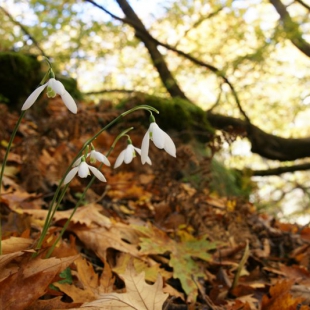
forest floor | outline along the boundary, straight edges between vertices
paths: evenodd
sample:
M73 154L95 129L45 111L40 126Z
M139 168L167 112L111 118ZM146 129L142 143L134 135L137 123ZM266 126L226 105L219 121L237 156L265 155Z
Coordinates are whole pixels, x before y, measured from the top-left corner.
M208 161L197 157L191 144L185 144L175 135L171 134L177 146L177 159L173 158L161 150L151 147L150 154L153 165L141 165L139 155L128 165L124 164L116 169L105 167L101 169L108 182L95 181L71 221L65 234L50 257L46 257L48 250L55 241L89 180L76 177L72 180L40 250L35 250L49 206L59 181L69 165L86 140L119 114L107 101L96 107L80 104L78 115L73 115L67 111L60 99L52 99L45 108L28 111L20 126L10 153L4 175L0 200L2 227L2 254L0 258L0 309L138 309L225 309L229 310L246 309L280 310L285 309L310 309L310 228L284 223L256 211L255 206L245 199L236 197L221 197L208 189L208 182L186 178L187 172L192 168L204 170L206 179L212 177L208 172ZM115 138L128 125L136 127L130 134L134 145L140 147L146 128L137 122L136 117L147 118L145 112L137 112L131 123L122 122L101 135L94 142L96 149L104 154L108 151ZM8 111L5 105L0 105L0 158L4 157L6 146L19 115ZM126 147L126 139L122 138L108 158L113 165L120 151Z

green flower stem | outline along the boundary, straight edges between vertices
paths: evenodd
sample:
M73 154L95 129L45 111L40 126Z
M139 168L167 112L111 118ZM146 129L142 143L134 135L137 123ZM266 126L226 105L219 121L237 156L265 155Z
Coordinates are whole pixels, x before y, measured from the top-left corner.
M86 193L93 183L95 179L95 176L93 175L90 181L86 187L85 188L83 192L75 206L71 214L67 220L60 233L56 240L48 251L46 255L46 259L47 257L48 259L54 250L57 244L61 239L76 211L81 204L85 197ZM107 157L110 155L119 139L124 136L126 136L127 133L133 129L133 127L130 127L117 136L109 150L105 157ZM103 163L101 163L98 168L100 171L101 167L102 169Z
M4 172L6 165L8 157L13 141L15 137L20 124L26 112L27 111L22 111L20 116L16 124L9 141L6 151L3 161L0 174L0 201L1 199L1 193L2 183ZM0 218L0 255L2 255L2 232L1 215Z
M158 113L160 112L156 109L147 105L139 105L121 114L108 124L100 130L91 138L86 141L81 149L71 162L64 175L60 181L53 197L52 201L50 205L49 211L45 220L44 226L36 247L38 251L41 247L49 226L51 223L53 216L57 210L59 203L53 208L59 194L60 190L65 178L71 169L71 168L76 161L82 154L85 149L103 132L109 128L114 124L127 115L141 109ZM113 144L111 148L114 148L115 144L124 133L121 133L116 139ZM129 131L128 129L125 133ZM51 213L53 209L53 214Z
M67 185L63 188L55 206L54 207L54 203L52 204L48 211L42 231L40 237L36 246L36 250L39 250L42 246L44 239L51 224L53 218L62 200L69 185L70 184L65 184ZM33 257L37 256L37 252L33 254Z
M92 176L91 180L85 188L81 196L75 206L71 214L67 220L60 233L56 240L48 251L46 255L46 258L49 258L58 243L61 239L68 226L71 221L71 220L79 206L81 205L88 189L90 188L93 183L95 179L95 176ZM100 170L103 165L102 163L99 167Z

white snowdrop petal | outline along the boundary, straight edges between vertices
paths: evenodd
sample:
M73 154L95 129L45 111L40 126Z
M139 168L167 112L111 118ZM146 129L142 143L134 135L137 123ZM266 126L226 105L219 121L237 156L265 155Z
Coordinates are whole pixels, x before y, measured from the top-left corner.
M147 156L146 163L149 163L147 164L152 165L151 158L150 160L149 156ZM134 147L135 151L141 156L141 150L138 148Z
M141 156L141 150L139 148L135 147L133 147L136 152Z
M65 185L69 183L70 181L71 183L71 181L77 173L79 169L79 167L73 167L75 168L71 169L65 178L63 184Z
M72 166L75 167L80 165L81 161L81 160L83 156L80 157L74 162Z
M56 93L62 96L66 90L65 89L62 83L54 78L51 78L48 82L48 86L50 86L54 91Z
M79 177L84 178L85 178L90 174L89 171L89 165L85 162L81 162L78 168L79 168L78 171L78 173Z
M107 166L111 166L111 165L107 157L103 155L103 161L102 162Z
M170 155L174 157L176 157L176 149L175 145L173 141L168 134L164 132L165 138L164 142L165 140L164 148L166 152Z
M156 147L160 149L163 149L165 144L165 132L161 129L160 129L156 123L152 123L152 139Z
M143 141L142 139L141 152L141 159L142 165L143 163L144 165L147 160L149 148L149 129L144 136Z
M47 83L45 84L40 86L34 90L26 100L21 109L22 110L26 110L30 108L34 103L37 99L38 97L47 85Z
M99 152L98 152L94 150L92 150L90 156L94 158L98 161L103 163L108 166L110 166L110 163L106 156L105 156Z
M92 166L89 166L89 168L96 177L97 178L101 181L104 182L106 182L106 179L102 173L96 168Z
M115 164L114 165L114 169L117 168L123 163L125 154L125 150L123 150L119 155L116 160Z
M70 94L65 90L64 91L62 95L61 93L61 97L64 103L68 109L70 111L75 114L77 113L77 106L74 100Z
M150 165L152 165L151 158L150 160L149 155L146 160L146 163Z
M134 149L132 145L133 144L128 144L127 148L125 150L124 158L124 162L127 164L131 162L133 158Z

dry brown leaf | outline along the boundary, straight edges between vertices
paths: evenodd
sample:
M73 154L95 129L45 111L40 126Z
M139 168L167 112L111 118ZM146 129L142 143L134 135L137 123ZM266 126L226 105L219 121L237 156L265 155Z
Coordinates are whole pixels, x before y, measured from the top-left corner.
M3 254L7 254L16 252L20 251L25 250L33 243L33 240L32 239L16 237L10 237L9 239L3 240L2 241L2 252Z
M122 274L126 272L127 267L130 262L132 262L135 270L138 274L145 271L145 278L147 281L154 282L156 281L159 273L165 280L173 277L173 273L166 270L162 268L160 268L160 264L156 262L149 257L143 257L143 260L139 258L136 258L131 255L127 253L119 253L117 260L116 265L112 270L117 274Z
M9 276L14 273L17 272L19 267L15 264L13 264L9 266L10 262L14 260L14 259L23 255L27 253L20 251L15 253L5 254L0 256L0 282L2 281Z
M163 289L163 292L169 294L169 296L174 296L172 297L183 299L181 300L185 301L185 298L184 293L182 293L171 286L167 284L166 283Z
M300 297L295 298L291 295L290 290L294 281L295 280L289 280L291 281L286 281L278 282L277 284L270 288L270 293L271 297L270 298L266 295L263 296L261 310L284 310L282 309L291 310L296 310L298 305L302 303L304 300L304 298Z
M93 223L97 226L104 227L111 227L111 221L105 216L98 211L102 210L102 206L95 204L87 204L89 205L78 208L71 220L71 224L80 224L85 225L89 228ZM27 214L32 215L34 220L37 220L41 221L45 219L48 211L46 210L23 210L23 213ZM70 216L73 210L68 210L66 211L60 211L55 213L54 218L53 216L54 221L67 220Z
M54 298L45 300L38 300L34 302L31 306L26 309L29 310L46 310L65 309L72 309L73 307L77 307L81 304L77 303L71 303L73 302L68 303L64 302L61 300L63 296L59 296Z
M127 269L125 274L121 275L125 283L126 289L126 293L120 294L116 293L104 294L100 296L100 299L82 305L81 308L85 308L89 310L93 309L116 310L122 309L125 310L135 309L144 310L162 310L163 304L169 295L163 292L163 281L161 276L159 275L156 281L153 285L150 285L145 282L145 276L144 271L136 276L133 266L132 266Z
M112 272L109 272L108 264L105 264L105 269L100 280L97 273L96 274L91 264L81 257L74 262L77 268L77 272L72 272L78 279L81 287L77 287L74 285L58 283L54 283L54 285L67 295L76 303L83 303L97 299L103 293L111 292L112 288L111 281L115 282L113 278ZM107 275L111 278L107 279Z
M131 227L127 225L120 223L113 223L110 228L103 227L85 228L77 227L73 227L72 230L85 245L88 248L95 252L98 257L103 261L107 260L106 259L106 250L109 248L113 248L122 252L130 254L134 256L139 256L138 246L139 240L139 233Z
M4 281L0 282L0 289L1 293L0 298L0 309L4 310L8 310L12 309L17 310L21 309L22 310L29 306L44 294L54 277L71 264L78 256L69 257L60 259L55 258L45 259L38 258L32 259L29 257L20 262L20 266L16 271L16 272L8 276Z

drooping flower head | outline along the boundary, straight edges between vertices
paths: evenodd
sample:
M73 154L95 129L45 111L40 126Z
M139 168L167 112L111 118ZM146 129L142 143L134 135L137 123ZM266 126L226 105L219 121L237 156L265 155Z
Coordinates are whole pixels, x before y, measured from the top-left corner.
M79 158L74 162L73 167L78 166L81 162L84 156L86 158L90 157L90 163L95 163L98 161L106 165L107 166L111 166L111 165L107 157L101 153L95 150L95 149L92 143L91 146L91 151L89 152L88 153L89 147L88 145L86 149L86 154L88 155L84 155Z
M174 143L168 134L165 132L156 124L154 116L151 113L150 120L150 124L149 128L144 137L142 141L141 152L141 161L143 165L147 161L149 149L149 140L152 140L155 146L160 149L164 149L168 154L174 157L176 157L176 148Z
M118 168L124 161L125 164L129 164L132 161L135 156L136 158L136 151L141 157L141 150L138 148L133 146L131 139L130 140L129 136L127 142L128 144L125 150L122 151L117 158L115 164L114 163L114 168ZM152 163L149 157L147 155L146 162L150 165L152 165Z
M85 156L82 156L82 157L78 165L72 168L67 175L64 180L63 184L65 185L69 183L75 176L78 172L78 176L82 178L86 178L89 174L90 176L90 170L96 177L96 178L103 182L106 182L106 178L104 176L97 168L87 164L85 160Z
M63 101L66 106L72 113L76 114L77 112L77 106L73 98L72 97L64 87L62 83L54 78L50 78L46 83L40 86L34 90L26 100L22 107L22 110L26 110L30 108L34 103L45 88L47 87L47 95L49 98L53 98L58 94L60 95Z

